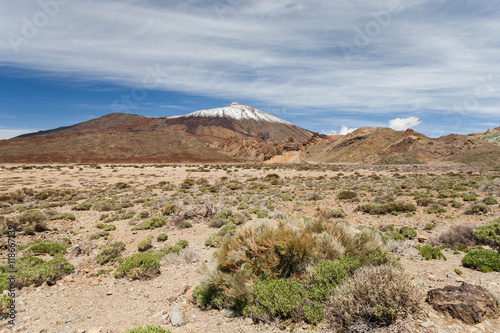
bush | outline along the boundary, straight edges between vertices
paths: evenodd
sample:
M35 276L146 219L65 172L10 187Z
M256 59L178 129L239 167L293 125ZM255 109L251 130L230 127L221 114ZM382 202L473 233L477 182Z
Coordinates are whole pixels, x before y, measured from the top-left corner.
M65 212L67 213L61 213L53 215L48 219L50 220L68 220L75 221L76 219L75 215Z
M100 223L99 222L96 226L96 228L103 229L101 230L108 231L112 231L116 230L116 226L115 225Z
M97 258L97 262L101 265L103 265L107 263L111 263L113 262L121 259L120 255L125 249L125 244L122 242L114 242L114 243L107 245L105 245L101 246L100 250L98 253Z
M204 244L205 246L214 247L218 247L222 239L222 237L216 234L210 234L205 240Z
M413 228L405 226L404 226L399 229L399 233L407 239L412 239L416 237L417 235L417 231Z
M493 222L489 224L476 228L473 232L474 236L478 238L483 244L495 246L500 248L500 220L497 222Z
M466 211L466 214L473 215L482 215L487 213L491 210L490 209L487 205L481 204L476 204L472 206Z
M227 235L223 238L213 265L207 268L202 281L195 289L193 295L201 307L232 308L256 319L267 320L274 316L295 321L302 320L315 324L323 319L323 311L321 304L340 281L351 271L363 264L379 264L389 260L380 250L385 248L379 233L371 229L358 229L345 222L322 221L304 222L298 220L274 225L268 223L237 228L233 236Z
M177 207L174 203L166 203L161 210L162 214L166 216L169 216L176 212L177 212L178 208Z
M119 189L126 189L131 187L130 185L124 182L117 182L119 183L115 183L114 186Z
M358 196L357 192L348 190L342 190L337 194L337 198L341 200L351 200L357 198Z
M495 198L491 196L488 196L486 197L481 201L485 204L488 205L494 205L498 204L498 202Z
M321 209L316 213L316 217L320 219L326 220L334 218L344 218L346 214L345 213L342 208L338 208L336 209Z
M153 230L162 226L167 222L166 218L162 216L158 216L156 217L152 217L143 221L142 223L133 227L133 230L142 230L149 229Z
M61 243L48 241L35 240L26 244L25 246L19 247L20 250L24 250L25 253L42 254L48 254L52 256L60 255L65 254L67 250L67 246Z
M170 330L166 330L163 328L159 326L154 326L146 325L148 326L134 328L134 329L127 330L125 333L171 333L171 331Z
M25 228L24 227L23 232L27 235L34 235L35 233L35 229L33 227L29 226Z
M86 202L88 203L83 203L76 205L73 208L72 206L72 210L77 211L87 211L91 209L92 205L93 204Z
M370 266L362 267L354 273L353 277L340 286L339 290L331 297L325 308L326 319L332 327L348 332L369 332L381 327L386 327L420 311L422 297L418 291L404 275L402 271L391 265L383 265L381 266Z
M151 238L147 238L146 240L141 241L138 245L138 249L140 252L144 252L152 248L152 240Z
M478 248L466 254L462 260L462 265L465 267L474 269L483 272L489 272L493 271L500 272L500 253L480 248Z
M31 224L35 224L40 223L45 221L46 219L43 215L39 210L30 210L23 212L23 213L19 218L19 222L22 224L26 224L24 223Z
M160 233L157 237L157 241L160 242L164 242L168 240L168 235L164 233Z
M18 289L34 284L34 285L38 286L46 282L50 285L54 284L64 276L73 273L75 267L69 263L61 256L57 256L48 262L36 257L25 256L27 257L22 257L16 260L16 267L18 270L16 274L16 285Z
M430 239L430 244L434 246L443 245L450 248L457 249L460 247L465 248L477 245L479 241L473 232L474 228L473 226L464 225L450 226L446 231L442 232L438 237L434 237Z
M407 212L411 212L416 211L417 208L415 204L411 203L408 203L400 201L395 202L377 203L370 203L358 206L357 210L367 213L371 215L383 215L388 214L394 212L402 213Z
M446 261L447 259L441 251L444 247L433 247L429 245L425 245L421 246L422 245L417 245L415 248L419 250L419 254L427 260L439 259L443 258L442 259Z
M101 232L97 232L89 236L89 239L92 240L96 240L102 237L105 238L107 238L109 236L110 232L108 231L99 231Z
M405 241L405 238L401 233L392 231L387 231L382 235L384 239L389 239L397 241Z
M152 252L144 252L140 253L136 253L131 257L127 259L119 265L114 274L114 278L122 278L126 277L133 280L139 280L152 278L156 276L160 273L160 262L158 258L158 255Z
M475 201L477 200L477 196L473 194L467 194L462 197L463 201Z

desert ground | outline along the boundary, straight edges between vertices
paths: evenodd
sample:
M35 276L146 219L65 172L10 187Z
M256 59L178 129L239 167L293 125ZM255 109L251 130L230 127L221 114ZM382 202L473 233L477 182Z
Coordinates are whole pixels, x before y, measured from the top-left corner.
M307 222L322 218L334 221L346 221L354 227L371 227L382 235L387 235L386 252L404 268L404 274L419 293L421 312L405 317L406 328L414 332L500 332L500 319L490 319L471 325L435 310L424 300L428 290L449 285L458 286L463 282L482 286L498 299L500 295L500 271L483 272L461 265L466 252L482 244L471 243L467 249L447 246L440 249L444 257L427 260L418 248L425 245L442 246L446 235L460 226L478 227L500 218L500 169L491 167L438 163L415 165L292 164L200 165L31 165L5 164L0 166L0 185L1 261L8 260L8 225L15 225L16 258L32 256L48 262L54 258L53 252L33 249L38 244L59 243L54 248L73 268L61 276L32 279L23 275L16 278L27 283L16 290L16 313L14 327L6 320L0 322L0 332L60 333L81 332L122 332L146 325L159 326L174 333L193 332L329 332L336 331L326 319L315 325L303 321L285 320L257 320L235 315L227 309L201 308L193 295L193 290L202 280L204 266L212 263L223 234L232 234L236 229L267 222L272 224L290 220ZM143 275L116 276L121 262L137 253L161 253L159 272ZM415 208L383 212L370 210L370 204L384 205L391 202L404 202ZM114 257L102 259L103 246L121 242L125 245ZM417 232L396 241L393 235L402 227L409 227ZM172 311L175 307L185 320L182 326L172 326ZM157 217L155 227L145 223ZM493 249L492 245L481 245L486 249Z

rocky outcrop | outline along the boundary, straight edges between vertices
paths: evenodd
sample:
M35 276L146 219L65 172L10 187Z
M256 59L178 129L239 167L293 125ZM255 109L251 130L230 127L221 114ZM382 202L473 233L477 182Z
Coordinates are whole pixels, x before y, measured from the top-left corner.
M495 297L485 289L480 286L472 285L465 283L458 287L452 286L447 286L443 288L430 290L427 295L427 300L435 310L449 314L454 318L460 319L467 324L477 324L488 318L498 318L500 314L499 308Z

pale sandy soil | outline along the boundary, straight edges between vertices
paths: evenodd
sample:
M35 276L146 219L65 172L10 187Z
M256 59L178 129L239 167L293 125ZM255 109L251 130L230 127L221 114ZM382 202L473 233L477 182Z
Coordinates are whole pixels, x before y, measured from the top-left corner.
M92 241L96 247L90 255L65 256L75 267L75 273L54 285L24 288L17 297L17 322L13 332L92 332L91 328L102 328L101 332L121 332L142 325L160 325L175 333L188 332L276 332L281 331L276 325L262 323L253 324L243 318L226 318L224 311L203 311L192 301L191 292L200 280L200 266L210 261L215 249L204 246L205 238L216 230L208 226L206 220L194 218L191 222L193 228L179 229L170 225L153 230L131 231L129 223L125 220L113 222L116 227L107 240ZM222 177L242 182L271 173L278 173L282 179L289 177L334 177L341 173L345 176L374 174L391 178L396 171L400 174L430 174L443 175L451 171L458 172L472 171L476 175L484 171L440 164L414 167L391 167L341 166L339 170L296 171L292 169L276 170L232 168L230 173L221 169L208 172L194 172L200 165L158 168L153 166L138 167L130 166L104 166L100 169L87 166L62 166L58 169L22 169L8 170L14 165L6 165L0 171L0 194L24 188L30 188L39 191L43 189L65 189L88 190L98 188L111 189L116 182L125 182L133 187L129 191L145 191L146 187L164 181L178 185L186 178L206 178L211 185ZM276 208L292 215L313 217L318 207L342 207L347 214L345 219L355 225L369 225L377 227L384 225L411 226L417 229L419 235L430 237L446 230L449 226L462 224L481 225L500 216L498 204L487 216L464 215L464 209L449 209L446 218L424 213L422 207L411 218L404 215L375 217L354 210L359 203L339 201L336 196L339 190L334 188L321 191L322 200L311 202L294 201L273 203ZM146 281L129 281L125 279L116 279L110 274L97 276L97 270L101 268L95 261L98 245L122 240L127 246L123 256L128 257L137 251L137 244L149 236L155 237L164 231L169 237L167 243L172 245L180 239L189 240L189 247L178 257L169 257L163 261L159 277ZM424 294L430 289L467 282L485 287L500 298L500 272L483 273L462 267L461 260L465 253L455 254L450 250L443 250L448 260L423 261L414 247L415 241L407 241L398 254L406 273ZM54 221L47 223L51 229L55 227L58 231L48 231L35 236L47 239L69 237L74 245L88 242L88 236L97 231L94 227L102 213L94 211L72 211L70 206L52 208L59 212L72 212L76 217L76 221ZM414 332L500 332L500 319L487 321L472 327L438 313L425 303L423 307L428 316L412 323ZM187 324L181 327L173 327L158 314L162 311L169 311L174 305L184 314ZM330 332L322 324L315 328L305 324L295 326L294 332ZM156 189L150 192L160 197L173 195L174 191L167 192ZM24 244L34 237L19 234L18 244ZM424 226L434 220L437 226L433 231L425 231ZM282 191L296 189L285 182L280 187ZM4 321L0 326L0 332L11 332ZM419 324L431 320L432 326L425 328ZM145 209L139 204L130 208L136 211ZM454 273L455 267L463 272L462 277ZM246 223L256 223L258 219L254 217ZM162 244L154 243L157 248Z

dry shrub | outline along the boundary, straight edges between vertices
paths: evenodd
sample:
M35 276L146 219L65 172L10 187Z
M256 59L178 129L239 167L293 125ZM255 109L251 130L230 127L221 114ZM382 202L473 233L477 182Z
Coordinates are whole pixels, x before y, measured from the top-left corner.
M288 222L281 221L277 226L269 223L263 223L256 226L248 226L237 229L233 237L225 237L220 247L217 260L217 268L227 272L234 272L243 266L257 276L263 274L270 277L281 278L292 276L299 276L309 264L318 262L323 259L336 260L344 256L358 256L367 255L379 249L386 249L379 234L370 229L358 229L345 222L317 221L313 223L306 223L298 221Z
M394 326L388 331L405 331L404 321L410 314L414 315L419 313L423 297L418 290L404 275L402 270L393 265L383 265L381 266L366 266L359 269L354 273L353 277L344 283L328 301L325 308L325 319L332 327L348 332L372 332L378 328Z
M473 231L475 228L474 226L466 225L458 225L456 226L452 226L438 236L432 237L429 241L431 245L436 246L444 245L444 246L457 249L458 248L465 248L478 245L480 243L476 236L474 235Z

